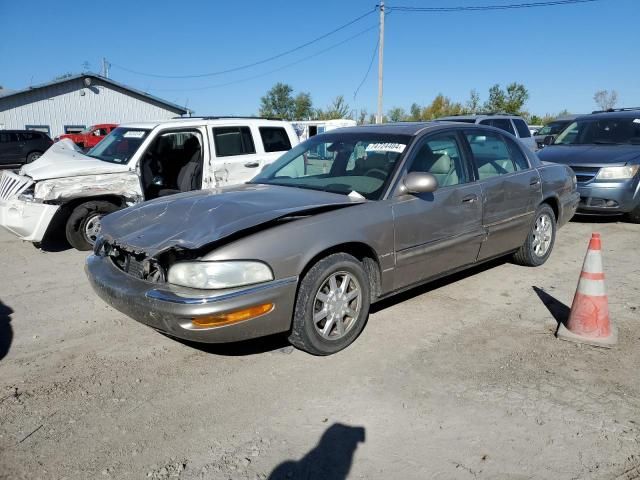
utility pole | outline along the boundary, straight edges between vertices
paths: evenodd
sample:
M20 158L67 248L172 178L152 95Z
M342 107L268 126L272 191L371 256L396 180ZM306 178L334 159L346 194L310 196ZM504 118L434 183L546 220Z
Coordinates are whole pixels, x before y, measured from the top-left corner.
M380 6L379 4L380 14L379 41L379 47L378 56L379 62L378 83L378 100L376 122L378 124L382 123L383 119L383 67L384 45L384 23L385 11L384 0L380 0Z
M109 78L109 69L110 65L108 61L107 61L105 57L103 57L102 62L102 76L106 78Z

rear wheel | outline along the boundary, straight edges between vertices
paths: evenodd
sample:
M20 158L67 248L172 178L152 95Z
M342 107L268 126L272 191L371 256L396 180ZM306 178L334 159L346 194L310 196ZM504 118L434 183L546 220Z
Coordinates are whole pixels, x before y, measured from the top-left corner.
M538 208L535 214L535 220L525 242L513 256L515 263L526 266L539 266L545 263L550 255L554 245L556 232L556 222L555 215L552 208L547 204L542 204Z
M42 152L36 151L29 153L26 158L26 163L30 163L38 159L42 154Z
M295 347L315 355L329 355L344 349L356 339L364 327L368 317L370 302L370 291L369 282L361 262L352 256L344 253L330 255L316 263L302 279L296 300L292 329L289 340Z
M82 251L91 250L101 230L101 220L103 216L119 209L115 204L105 201L89 201L76 206L66 222L66 237L69 243L75 248Z

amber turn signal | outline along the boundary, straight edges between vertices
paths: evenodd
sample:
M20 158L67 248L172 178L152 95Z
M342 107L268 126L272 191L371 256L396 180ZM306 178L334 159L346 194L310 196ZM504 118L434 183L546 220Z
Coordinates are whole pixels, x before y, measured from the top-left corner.
M192 319L192 324L197 327L214 327L226 325L251 319L272 311L274 307L274 303L268 303L232 312L225 313L195 318Z

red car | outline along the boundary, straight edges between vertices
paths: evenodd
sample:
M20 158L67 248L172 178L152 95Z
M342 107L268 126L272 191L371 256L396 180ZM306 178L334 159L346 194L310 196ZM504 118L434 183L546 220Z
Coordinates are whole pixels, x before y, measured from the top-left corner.
M84 149L88 149L93 147L97 144L114 129L117 127L117 124L96 124L78 133L62 134L54 140L58 141L65 138L72 140L75 144Z

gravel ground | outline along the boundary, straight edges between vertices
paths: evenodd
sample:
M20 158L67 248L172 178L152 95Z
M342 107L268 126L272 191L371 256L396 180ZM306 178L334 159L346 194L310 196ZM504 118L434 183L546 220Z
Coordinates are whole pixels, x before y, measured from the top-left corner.
M161 335L109 308L92 293L83 273L84 253L69 250L43 252L0 231L0 478L247 479L281 478L526 479L640 479L640 278L639 225L610 221L571 223L560 231L553 256L545 266L533 270L500 261L410 292L377 306L361 336L351 347L331 357L317 358L292 349L279 337L234 345L212 346L187 345ZM591 231L601 231L612 318L620 330L619 344L611 351L555 340L556 316L564 315L573 295Z

